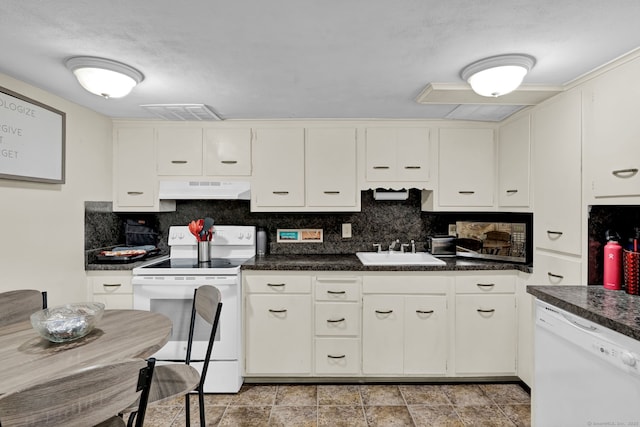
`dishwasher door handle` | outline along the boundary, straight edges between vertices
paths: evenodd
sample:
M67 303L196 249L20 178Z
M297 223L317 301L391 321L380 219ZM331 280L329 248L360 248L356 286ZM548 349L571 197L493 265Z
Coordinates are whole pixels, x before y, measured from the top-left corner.
M599 329L597 327L589 325L584 325L562 313L561 313L564 319L568 321L571 324L583 330L591 332L597 332Z

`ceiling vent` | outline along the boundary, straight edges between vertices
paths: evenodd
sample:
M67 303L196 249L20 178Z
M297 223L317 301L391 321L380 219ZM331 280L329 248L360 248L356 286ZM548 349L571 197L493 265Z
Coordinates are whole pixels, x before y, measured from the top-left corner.
M224 119L215 113L211 107L203 104L147 104L140 106L158 117L165 120L178 121L219 121Z

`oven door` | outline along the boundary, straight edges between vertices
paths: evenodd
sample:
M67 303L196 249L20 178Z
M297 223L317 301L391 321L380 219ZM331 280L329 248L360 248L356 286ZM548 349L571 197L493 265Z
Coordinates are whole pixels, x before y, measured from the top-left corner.
M190 319L194 290L198 287L204 285L213 285L221 291L223 305L212 354L212 360L238 360L240 351L240 291L239 276L134 276L132 280L133 288L134 309L145 310L162 313L171 319L173 323L172 335L166 345L153 356L160 360L184 361L186 357L186 352ZM197 315L192 353L192 361L200 361L204 359L210 331L210 326Z

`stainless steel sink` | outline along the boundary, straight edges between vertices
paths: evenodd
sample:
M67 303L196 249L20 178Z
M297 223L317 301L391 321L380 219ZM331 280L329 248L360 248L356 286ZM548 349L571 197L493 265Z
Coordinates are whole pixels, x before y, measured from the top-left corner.
M357 252L356 254L363 265L420 265L431 266L446 265L445 261L441 260L426 252L413 253L391 252Z

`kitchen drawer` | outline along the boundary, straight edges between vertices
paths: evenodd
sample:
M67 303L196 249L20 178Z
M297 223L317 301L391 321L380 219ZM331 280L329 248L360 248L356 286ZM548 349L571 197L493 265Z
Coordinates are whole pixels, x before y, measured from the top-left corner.
M105 275L96 276L90 275L88 278L93 294L132 294L131 275Z
M363 278L363 294L403 294L407 293L414 294L446 294L452 284L451 277L439 275L427 275L423 274L413 275L403 272L393 272L373 275L365 275Z
M582 280L582 264L579 258L574 259L544 254L536 252L534 256L535 257L534 266L534 275L536 284L545 285L581 285L585 283Z
M245 276L246 289L248 293L257 293L280 294L291 293L306 294L311 292L311 276L303 275L251 275Z
M478 275L460 276L456 276L456 294L484 294L507 293L514 293L515 289L516 275L482 275Z
M333 338L317 338L315 341L315 370L316 374L328 374L332 375L351 374L359 374L359 370L360 353L359 355L360 341L357 339Z
M315 306L315 334L320 336L324 335L333 336L341 336L345 335L358 336L360 329L359 324L360 316L360 305L353 303L348 304L334 303L317 303Z
M330 277L317 276L315 283L315 299L318 301L336 301L355 302L360 300L360 289L361 277Z

